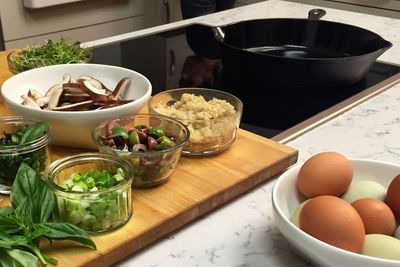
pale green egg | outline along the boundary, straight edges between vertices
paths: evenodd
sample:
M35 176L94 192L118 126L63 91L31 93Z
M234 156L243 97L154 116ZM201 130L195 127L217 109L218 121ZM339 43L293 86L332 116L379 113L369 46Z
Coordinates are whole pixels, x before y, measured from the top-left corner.
M394 236L396 238L400 240L400 226L398 225L395 231Z
M350 203L362 198L372 198L377 199L383 201L385 200L386 196L387 189L382 185L377 182L369 180L353 180L353 181L346 192L341 196L341 198Z
M366 234L364 245L361 254L374 257L395 260L400 260L400 240L395 238L391 236L378 234Z
M291 222L298 227L299 227L299 216L301 209L308 200L307 200L303 202L295 209L295 210L292 215L290 219Z

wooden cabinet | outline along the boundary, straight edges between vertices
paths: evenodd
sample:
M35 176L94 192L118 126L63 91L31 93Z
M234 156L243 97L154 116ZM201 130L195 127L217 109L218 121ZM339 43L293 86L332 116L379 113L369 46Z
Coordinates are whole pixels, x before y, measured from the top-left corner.
M180 0L145 0L145 26L150 27L159 25L173 22L178 21L182 19L180 7Z
M28 8L23 5L23 1L6 1L0 1L2 27L6 48L24 47L29 44L31 45L44 43L46 39L54 39L63 36L67 38L77 39L84 42L141 29L145 27L144 22L144 4L145 0L92 0L75 2L41 8Z

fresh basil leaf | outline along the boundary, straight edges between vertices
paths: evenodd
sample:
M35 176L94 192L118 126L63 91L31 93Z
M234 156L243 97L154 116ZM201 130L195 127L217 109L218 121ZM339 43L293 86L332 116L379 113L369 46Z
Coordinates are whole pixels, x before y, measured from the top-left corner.
M47 262L53 265L57 265L58 263L58 261L54 258L50 256L43 252L41 252L41 253L43 257L46 261Z
M14 212L14 216L19 223L23 225L26 229L31 229L33 224L32 218L33 216L32 204L29 200L28 198L24 198L23 200L18 207L17 206Z
M12 234L17 232L20 230L20 226L17 220L13 216L1 215L0 213L0 224L1 226L0 231L2 230L8 233L8 234Z
M20 235L11 235L4 231L5 230L0 229L0 248L2 248L11 249L12 247L19 246L23 246L27 244L28 243L26 238L24 236Z
M48 128L48 124L45 122L38 122L26 128L21 137L18 143L20 144L24 144L35 140L39 138L44 135Z
M38 265L38 261L37 257L33 255L34 254L22 250L16 249L4 249L0 248L0 266L5 267L37 267Z
M39 223L46 222L50 217L52 213L55 203L54 196L50 191L47 183L37 176L35 171L28 165L22 162L19 168L15 179L13 185L13 189L11 195L11 202L14 209L21 205L25 198L30 202L33 210L31 219L33 223Z
M14 211L13 207L9 206L4 206L6 207L0 207L0 216L4 215L2 216L4 216L12 214Z
M72 240L88 246L96 250L96 245L91 239L86 232L79 228L71 224L67 223L48 222L46 223L36 224L34 227L35 230L33 231L32 236L34 238L41 236L45 236L47 238L51 240Z

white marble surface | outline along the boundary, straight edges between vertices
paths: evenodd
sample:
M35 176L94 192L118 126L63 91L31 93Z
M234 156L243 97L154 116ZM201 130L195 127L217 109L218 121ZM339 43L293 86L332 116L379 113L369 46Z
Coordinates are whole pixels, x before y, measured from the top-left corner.
M146 267L155 266L252 266L298 267L310 266L293 253L284 237L280 233L272 216L271 193L276 177L270 181L197 220L185 227L115 265L119 267L138 266ZM300 150L299 164L315 153L328 150L340 152L350 157L373 159L400 164L400 83L385 92L348 111L336 118L292 141L288 145ZM325 9L329 12L325 19L345 22L374 30L393 43L394 47L382 56L381 60L400 63L400 21L392 19L329 9ZM283 16L303 17L311 7L292 3L272 0L201 18L198 20L214 24L219 24L240 19L261 17L265 15L279 17ZM136 34L144 34L148 32L134 33L130 36L120 36L117 38L129 38ZM160 26L154 30L159 31ZM174 23L171 27L177 27Z

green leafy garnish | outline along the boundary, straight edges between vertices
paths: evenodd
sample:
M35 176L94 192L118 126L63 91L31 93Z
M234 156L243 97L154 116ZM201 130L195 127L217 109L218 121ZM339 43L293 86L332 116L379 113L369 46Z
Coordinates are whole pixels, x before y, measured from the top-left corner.
M3 146L21 145L24 144L31 142L43 136L47 130L49 125L45 122L37 122L31 125L24 125L20 127L14 131L10 133L4 132L4 136L0 139L0 145Z
M15 152L6 154L5 152L0 155L0 183L4 185L10 186L13 182L19 167L22 162L26 163L36 171L41 174L44 170L46 165L46 148L44 147L38 148L31 151L25 151L22 153L18 153L18 149L15 147ZM46 122L37 122L31 125L24 125L11 132L4 132L2 137L0 139L0 145L4 151L14 149L11 147L27 144L44 136L49 126Z
M125 173L121 168L117 168L117 173L113 174L106 170L96 170L94 169L86 172L76 173L71 174L70 178L64 181L62 186L69 191L77 191L82 192L97 191L113 187L121 182L125 179Z
M87 48L81 47L81 43L78 41L74 41L71 43L67 43L64 38L60 38L60 39L56 41L48 40L46 44L39 46L29 46L19 51L11 56L10 60L16 70L21 71L51 65L59 64L82 63L88 62L91 52L91 48Z
M57 260L51 257L40 250L39 243L40 239L55 240L72 240L96 249L96 245L91 239L86 232L75 226L64 222L49 222L55 203L54 197L49 188L48 184L39 177L34 170L27 165L22 163L18 170L11 195L11 207L0 207L0 266L14 266L35 267L39 264L44 265L48 263L57 264Z

